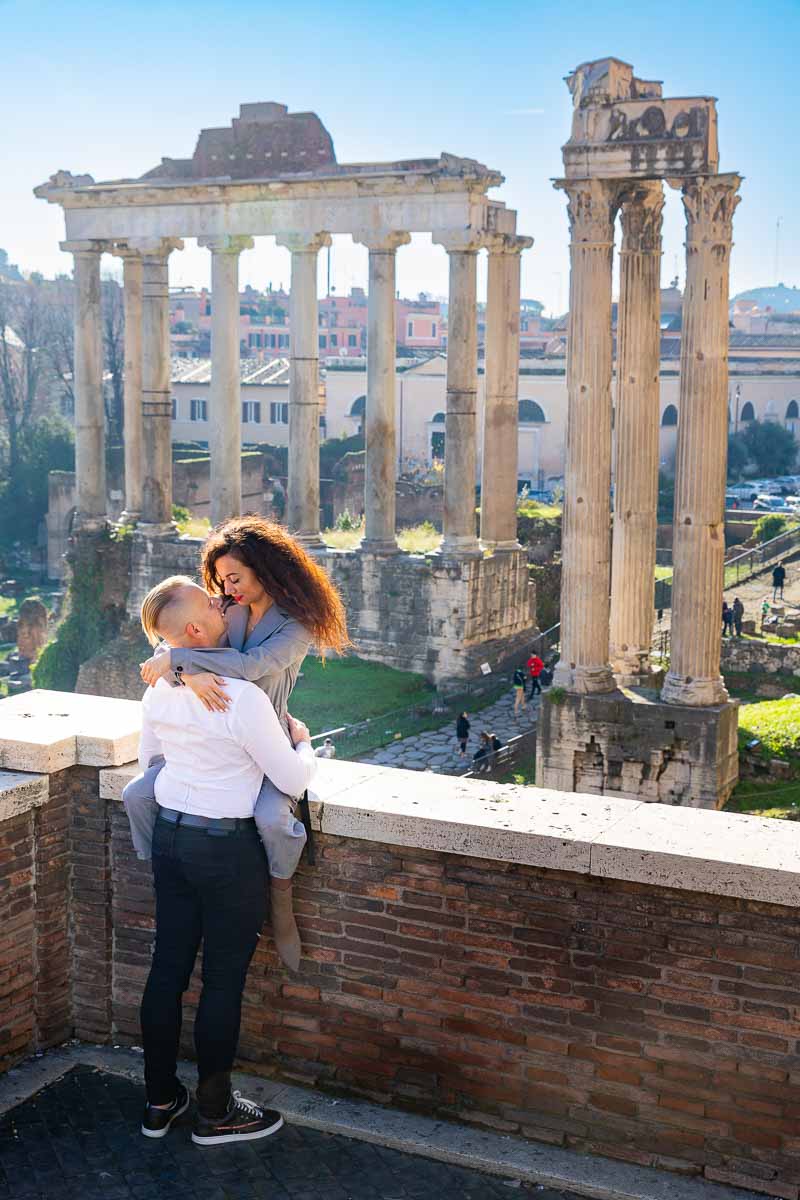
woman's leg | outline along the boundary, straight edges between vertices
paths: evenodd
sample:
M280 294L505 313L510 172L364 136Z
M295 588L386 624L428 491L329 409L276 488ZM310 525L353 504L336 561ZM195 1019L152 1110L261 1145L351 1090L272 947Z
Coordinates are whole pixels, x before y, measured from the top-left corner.
M151 860L153 832L158 810L158 805L155 799L155 781L164 764L164 758L160 756L147 770L130 781L123 790L122 799L130 824L133 845L140 860Z
M254 814L256 824L267 854L271 880L271 920L275 945L282 960L292 971L299 968L301 945L292 907L292 881L306 841L305 826L296 818L292 799L280 791L265 777L257 799Z

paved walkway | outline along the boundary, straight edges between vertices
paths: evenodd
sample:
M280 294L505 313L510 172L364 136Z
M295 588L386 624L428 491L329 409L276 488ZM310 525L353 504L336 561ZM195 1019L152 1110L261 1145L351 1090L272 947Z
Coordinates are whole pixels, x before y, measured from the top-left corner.
M514 1195L535 1193L539 1200L578 1200L573 1196L516 1180L508 1180L370 1143L291 1124L265 1140L227 1147L199 1148L190 1141L190 1113L178 1120L164 1140L146 1140L139 1132L143 1088L129 1079L88 1066L78 1066L7 1113L0 1122L0 1196L5 1200L254 1200L444 1200L507 1200Z
M535 726L539 703L538 699L526 702L526 709L515 716L513 712L514 698L510 687L508 693L490 706L475 713L468 712L471 727L466 756L461 758L455 732L455 722L452 718L440 729L409 736L363 756L362 760L408 769L455 775L464 774L472 766L472 756L478 748L480 732L484 730L494 733L505 743L519 734L528 732Z

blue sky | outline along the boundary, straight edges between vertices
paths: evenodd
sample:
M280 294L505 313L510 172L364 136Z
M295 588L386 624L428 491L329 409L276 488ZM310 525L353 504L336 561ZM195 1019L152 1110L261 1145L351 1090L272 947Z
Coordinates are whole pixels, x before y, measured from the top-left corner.
M534 237L536 246L523 257L523 294L544 300L549 311L566 307L568 283L567 225L564 198L552 190L550 179L560 173L560 148L569 133L571 102L562 77L580 61L612 54L634 64L640 76L664 79L665 95L711 94L718 98L721 168L746 175L735 223L732 290L775 282L775 222L781 218L778 276L788 284L800 284L800 190L797 47L800 43L800 0L774 0L769 4L675 0L667 5L614 2L539 3L420 0L276 3L130 0L0 0L0 110L4 115L0 199L0 243L21 266L47 273L69 269L70 259L57 250L63 232L59 210L33 198L31 189L60 167L100 179L138 175L164 156L190 156L200 127L227 124L243 101L274 100L318 113L331 132L339 161L437 155L442 149L478 159L503 171L507 181L497 195L519 211L518 229ZM447 293L446 254L420 238L398 253L398 285L404 292ZM264 239L241 259L241 280L259 286L288 280L288 255ZM332 278L338 291L366 281L366 251L343 239L334 240ZM678 195L668 196L662 279L683 273L683 219ZM172 283L208 283L208 254L191 245L171 260Z

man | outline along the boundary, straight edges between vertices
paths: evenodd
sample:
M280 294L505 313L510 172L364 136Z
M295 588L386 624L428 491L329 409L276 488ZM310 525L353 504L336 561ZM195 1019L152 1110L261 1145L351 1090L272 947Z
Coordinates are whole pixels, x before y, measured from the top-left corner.
M265 1138L283 1126L282 1116L231 1092L230 1076L239 1034L243 986L266 914L268 865L252 814L264 774L289 796L303 793L317 765L305 725L289 717L290 745L264 692L248 681L227 679L230 707L224 712L209 712L190 689L161 680L144 695L139 761L144 768L159 753L166 761L155 785L159 811L154 830L152 862L156 899L156 939L152 964L142 1000L141 1019L147 1098L141 1129L145 1136L160 1139L189 1104L189 1094L176 1075L182 1004L201 940L203 944L203 984L194 1029L198 1066L197 1111L191 1140L203 1146ZM141 607L144 632L158 634L173 648L215 647L225 627L218 602L186 577L171 577L150 591Z
M527 665L531 681L531 685L529 697L532 699L535 694L541 694L540 676L544 666L543 660L534 651L527 661Z
M733 602L732 611L733 620L736 636L741 638L742 634L742 624L744 616L744 606L740 598L736 597Z
M786 575L786 571L783 563L779 563L773 570L772 574L773 586L773 603L775 603L779 593L782 601L784 597L784 586Z

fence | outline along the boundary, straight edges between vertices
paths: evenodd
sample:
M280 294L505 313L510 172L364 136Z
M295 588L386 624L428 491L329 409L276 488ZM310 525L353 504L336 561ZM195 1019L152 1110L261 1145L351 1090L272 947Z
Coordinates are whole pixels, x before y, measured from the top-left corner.
M800 525L781 534L752 550L736 556L725 563L724 572L724 588L733 587L758 574L771 564L796 548L800 542Z
M474 765L459 777L463 778L479 778L496 779L509 771L512 767L523 759L535 758L537 731L535 727L510 739L500 750L488 755L479 766Z

